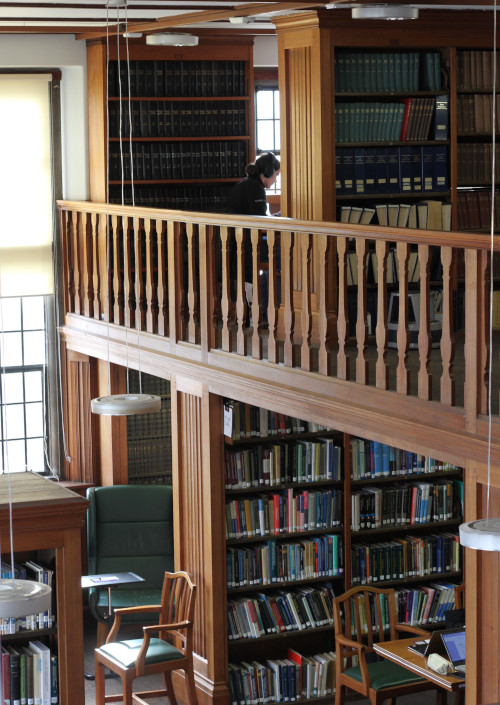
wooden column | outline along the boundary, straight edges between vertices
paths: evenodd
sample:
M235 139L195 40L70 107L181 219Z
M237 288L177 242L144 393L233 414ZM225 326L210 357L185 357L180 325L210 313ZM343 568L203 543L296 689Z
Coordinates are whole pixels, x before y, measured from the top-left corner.
M334 191L335 177L334 160L333 55L331 51L328 30L321 30L316 12L275 20L278 33L281 145L282 214L293 218L332 221L336 219ZM328 290L320 293L326 297L326 309L329 337L334 333L336 322L336 248L330 246L328 256ZM311 295L309 304L312 316L312 341L318 341L318 314L320 309L319 272L320 260L319 253L313 248L310 264ZM295 238L293 252L293 302L296 321L301 319L303 293L302 238ZM279 335L283 337L283 310L280 310ZM295 335L294 343L301 343L300 336Z
M174 523L176 568L188 571L198 586L194 638L195 666L199 705L214 704L227 705L229 698L227 686L226 594L225 573L225 529L222 432L222 399L210 394L202 383L179 377L171 378L172 418L172 452L174 503ZM186 703L186 695L183 691L182 698Z

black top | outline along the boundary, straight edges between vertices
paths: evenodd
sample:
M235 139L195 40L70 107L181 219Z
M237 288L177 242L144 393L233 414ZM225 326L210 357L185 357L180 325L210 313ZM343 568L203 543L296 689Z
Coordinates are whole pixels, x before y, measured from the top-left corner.
M266 189L259 176L247 176L233 187L229 194L228 201L228 212L236 214L249 215L267 215L267 204Z

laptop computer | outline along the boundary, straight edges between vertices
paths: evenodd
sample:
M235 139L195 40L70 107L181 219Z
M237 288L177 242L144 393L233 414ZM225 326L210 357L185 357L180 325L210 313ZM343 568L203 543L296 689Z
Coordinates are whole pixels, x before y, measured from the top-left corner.
M440 634L442 632L434 631L429 639L421 640L417 640L408 646L408 649L423 656L427 656L431 653L437 652L441 653L443 651L443 647Z
M465 673L465 630L455 630L453 631L446 631L441 633L441 637L447 653L448 657L452 664L455 670L460 672Z

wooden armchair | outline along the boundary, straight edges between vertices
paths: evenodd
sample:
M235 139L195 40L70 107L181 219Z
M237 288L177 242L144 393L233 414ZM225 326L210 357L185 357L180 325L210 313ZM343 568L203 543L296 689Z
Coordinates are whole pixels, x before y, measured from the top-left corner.
M398 696L429 690L436 690L438 703L442 702L443 691L435 685L400 666L386 660L370 660L370 654L374 654L373 641L396 640L400 633L412 634L428 637L429 633L416 627L400 624L397 621L394 590L363 586L353 588L333 600L336 648L336 705L344 705L347 687L370 699L371 705L378 705L386 700L392 701ZM358 665L352 665L352 657L357 657Z
M116 609L114 622L105 644L95 649L95 661L96 705L103 705L107 702L122 700L124 705L132 705L132 702L147 705L144 698L156 698L168 695L169 705L177 705L172 679L172 672L180 669L184 670L187 696L190 705L197 705L197 697L194 679L192 648L192 635L196 588L186 571L179 571L175 573L165 572L161 601L159 605L140 606ZM132 615L136 617L142 613L147 622L153 612L159 615L158 624L143 626L143 638L116 641L122 622L122 618ZM161 673L164 678L165 688L141 692L132 692L133 681L137 677ZM121 677L123 695L105 695L105 671L106 667Z

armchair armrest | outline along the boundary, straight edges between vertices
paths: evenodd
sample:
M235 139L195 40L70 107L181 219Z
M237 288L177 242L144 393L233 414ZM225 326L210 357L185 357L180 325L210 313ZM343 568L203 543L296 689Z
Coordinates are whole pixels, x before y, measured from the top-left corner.
M395 630L399 633L403 632L416 635L417 636L423 636L427 638L429 637L429 632L421 628L414 626L397 623L395 626Z
M161 605L142 605L136 606L117 608L114 612L114 621L106 640L107 643L115 640L120 628L122 617L129 614L152 613L159 613L161 610Z
M136 673L138 676L143 674L146 655L148 650L151 637L151 634L157 632L178 632L178 630L192 628L192 622L188 620L174 623L151 625L143 626L144 638L136 660ZM179 638L184 639L182 635L178 634Z

